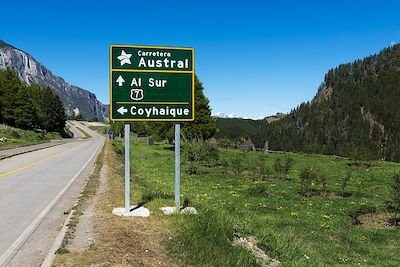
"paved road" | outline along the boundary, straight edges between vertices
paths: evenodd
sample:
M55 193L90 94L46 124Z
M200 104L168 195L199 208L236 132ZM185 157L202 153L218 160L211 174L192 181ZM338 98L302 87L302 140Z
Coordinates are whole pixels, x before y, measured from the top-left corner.
M83 174L87 172L87 168L93 167L93 163L103 144L104 138L92 132L80 123L79 127L92 134L92 138L84 140L77 140L60 145L24 154L0 161L0 266L7 265L30 265L29 259L21 263L11 264L14 257L33 236L35 231L57 204L69 191L74 184L84 179ZM68 201L73 202L75 198Z

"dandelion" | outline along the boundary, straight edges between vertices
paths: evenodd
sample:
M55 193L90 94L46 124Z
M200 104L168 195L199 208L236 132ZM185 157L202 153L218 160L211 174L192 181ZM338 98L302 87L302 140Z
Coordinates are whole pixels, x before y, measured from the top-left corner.
M246 208L251 206L251 203L247 203L249 202L245 203L244 207Z
M298 213L293 211L289 214L292 216L296 216L297 218L298 214Z
M325 219L326 219L330 220L332 217L332 215L325 215L321 216Z
M228 192L230 193L232 197L237 197L238 196L237 192L233 191Z
M366 239L368 238L363 235L362 234L359 238L359 240L363 241L368 240Z
M320 227L326 230L328 230L330 226L329 224L325 223L321 224L320 223Z

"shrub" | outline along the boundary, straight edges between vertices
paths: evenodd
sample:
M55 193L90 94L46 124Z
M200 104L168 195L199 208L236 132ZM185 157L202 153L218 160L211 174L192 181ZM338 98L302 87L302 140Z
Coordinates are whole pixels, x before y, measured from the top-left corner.
M400 173L393 175L392 192L392 206L393 216L391 219L390 223L394 226L398 226L400 221L400 216L399 218L400 210Z
M187 171L189 175L195 175L200 174L200 167L198 163L199 162L188 162L187 167Z
M232 159L232 165L235 172L235 174L240 174L242 169L243 155L240 153L236 154Z
M257 197L267 197L268 195L268 186L264 184L259 184L261 185L258 185L251 187L246 190L247 195Z
M183 154L182 152L183 160L189 163L188 170L189 174L197 174L201 162L206 162L210 164L208 165L215 166L219 159L219 153L214 143L208 142L199 137L189 138L183 138L182 144Z
M260 166L259 171L261 179L262 178L268 178L270 177L272 172L270 167L263 162Z
M326 197L328 193L327 184L328 186L328 181L326 175L320 172L318 174L314 174L316 179L316 181L320 189L321 191L322 189L323 196Z
M345 193L346 188L352 177L352 171L350 170L348 170L346 174L340 178L340 194L343 198L346 194L346 191Z
M292 157L288 156L286 156L284 160L283 167L284 179L288 178L287 177L287 175L291 168L293 167L294 163L294 159Z
M291 168L293 167L294 163L294 159L290 156L285 156L285 157L283 160L283 162L280 157L276 158L276 159L274 163L274 169L275 171L278 175L280 179L287 179L287 176Z
M278 175L282 175L281 174L283 171L283 165L280 158L279 157L275 159L273 167L276 173L278 173Z
M312 189L312 182L315 178L315 174L313 172L310 168L305 168L301 171L300 176L300 181L301 193L306 195L310 193Z

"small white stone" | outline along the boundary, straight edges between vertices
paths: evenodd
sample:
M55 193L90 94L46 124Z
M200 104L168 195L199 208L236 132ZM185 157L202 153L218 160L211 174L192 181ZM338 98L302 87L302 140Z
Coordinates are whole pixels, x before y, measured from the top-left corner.
M159 209L162 210L165 215L170 215L178 212L176 212L176 207L163 207Z
M179 212L182 214L197 214L197 210L193 207L187 207L183 209Z

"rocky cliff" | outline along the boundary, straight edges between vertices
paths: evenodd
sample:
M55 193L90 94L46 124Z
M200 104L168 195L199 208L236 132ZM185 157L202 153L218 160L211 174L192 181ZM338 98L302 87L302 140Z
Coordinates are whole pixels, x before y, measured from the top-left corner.
M14 70L20 79L28 84L36 83L42 86L48 86L58 95L63 103L65 110L68 115L79 113L86 119L90 119L94 117L101 121L108 121L109 115L109 107L99 102L94 94L86 90L70 84L64 81L64 79L55 75L49 70L27 53L12 46L0 40L0 69L10 68Z

